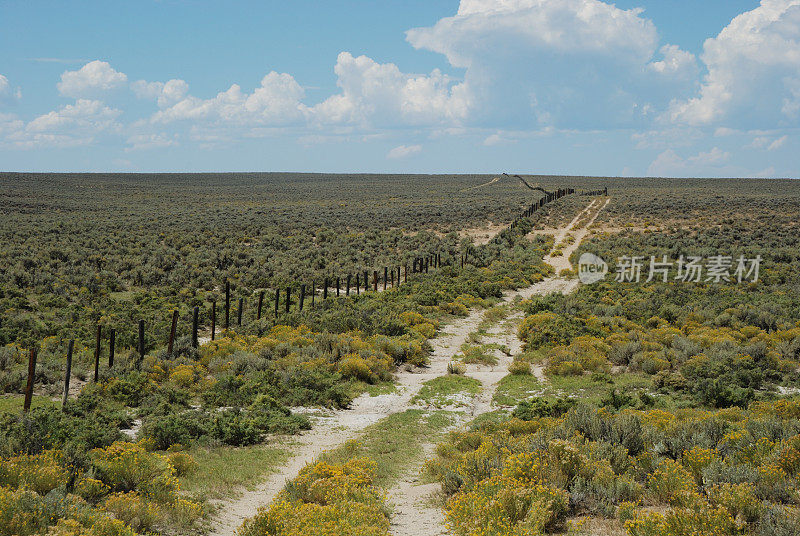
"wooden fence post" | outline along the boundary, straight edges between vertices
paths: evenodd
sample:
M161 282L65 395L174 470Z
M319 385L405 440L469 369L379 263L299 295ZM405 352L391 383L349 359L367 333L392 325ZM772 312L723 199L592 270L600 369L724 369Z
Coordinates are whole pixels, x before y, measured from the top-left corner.
M363 273L364 285L364 289L366 293L369 289L368 272L365 270Z
M356 273L356 279L355 286L357 295L360 295L360 274Z
M192 347L196 349L198 346L198 341L199 319L199 307L195 306L193 309L192 332Z
M378 289L378 275L377 270L373 270L373 289L376 293Z
M138 326L138 344L139 356L136 363L136 370L141 370L141 366L144 358L145 352L145 324L143 319L140 319Z
M108 365L109 369L113 368L114 363L115 349L115 329L111 328L109 335L109 354Z
M96 338L96 345L94 357L94 382L97 382L99 377L99 362L101 349L100 348L102 332L102 327L99 323L97 327Z
M275 292L275 302L274 307L275 317L277 318L279 310L279 303L280 289L276 287Z
M237 326L241 327L242 323L243 307L244 304L243 297L240 297L239 300L238 304L237 317Z
M72 359L74 346L74 339L71 339L68 344L64 385L64 391L62 401L62 412L68 400L70 381L72 363Z
M177 322L178 318L178 310L173 311L171 327L168 343L168 354L172 355L174 347L174 341L176 333Z
M348 274L346 278L346 296L349 296L350 294L351 280L351 274Z
M215 340L216 322L216 301L212 301L211 318L211 341Z
M260 320L262 311L263 300L264 296L264 290L260 291L259 296L257 308L257 320Z
M391 274L391 285L394 289L395 285L395 272L394 267L392 267Z
M301 311L303 310L305 295L306 285L301 283L300 287L300 291L299 310Z
M314 282L312 280L311 291L311 304L312 308L314 307L315 303L316 287Z
M388 267L384 267L383 287L384 291L387 290L388 271Z
M226 279L225 288L225 329L226 333L229 329L230 313L230 283Z
M404 283L407 283L407 264L405 264L404 267Z
M26 386L24 403L23 408L23 412L26 413L30 410L32 399L35 380L35 373L37 354L36 348L31 348L28 367L28 377Z
M285 312L288 313L290 312L290 294L291 290L290 287L286 287L286 295Z
M336 281L336 296L339 297L340 295L341 278L337 276Z
M328 292L329 282L328 278L324 278L323 293L323 299L326 300L328 296Z

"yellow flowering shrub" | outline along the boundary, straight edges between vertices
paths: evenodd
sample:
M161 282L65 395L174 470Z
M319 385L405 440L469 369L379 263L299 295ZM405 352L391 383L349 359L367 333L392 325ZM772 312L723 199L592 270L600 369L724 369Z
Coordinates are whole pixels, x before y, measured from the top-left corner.
M776 442L766 437L755 437L757 430L778 430L773 414L754 404L756 411L734 408L719 410L681 409L625 410L617 412L580 405L558 418L509 419L498 423L483 423L475 430L452 433L447 441L437 447L436 459L426 465L427 472L441 482L446 498L445 511L452 532L460 536L541 534L550 531L564 519L588 515L618 516L630 536L672 536L739 535L756 532L766 515L778 516L782 505L792 505L785 515L788 520L798 499L796 491L798 481L793 471L800 437L789 437ZM559 497L570 497L568 502L560 502ZM797 423L785 423L793 429Z
M756 495L756 491L753 485L742 483L734 484L730 483L722 483L724 484L715 485L708 488L708 494L709 502L715 506L721 506L727 509L730 514L736 519L740 519L742 523L750 523L758 520L764 507L762 503Z
M709 465L716 457L715 453L710 449L695 446L690 449L685 451L681 459L681 464L690 471L698 485L702 485L702 470Z
M707 506L694 509L684 508L668 510L665 514L655 512L636 514L634 518L625 522L625 528L630 536L685 536L689 535L706 536L731 536L739 534L735 521L729 512L723 507L711 508Z
M436 334L436 328L433 323L427 322L416 324L409 328L409 332L417 334L421 339L428 339L433 338Z
M32 490L39 494L45 494L51 490L65 486L69 478L69 473L63 465L63 456L60 451L52 450L48 450L36 455L20 455L4 459L0 458L0 484L14 488L23 488Z
M189 475L195 472L199 466L197 462L192 456L185 452L179 451L175 451L167 453L167 462L174 468L175 476L181 477Z
M446 506L448 524L455 534L462 536L477 536L502 535L515 536L544 534L545 530L554 526L567 512L570 497L565 491L545 485L526 482L502 476L496 475L480 482L470 490L458 494L449 500Z
M560 345L555 347L548 352L548 372L561 375L574 375L579 374L586 370L596 372L607 372L611 369L607 357L610 346L598 338L586 336L576 337L569 345Z
M373 384L376 379L372 372L368 363L362 358L356 354L349 354L340 360L337 366L337 370L343 377L356 379Z
M655 496L660 500L668 503L674 506L687 506L697 497L696 484L695 480L690 471L685 468L673 460L667 459L662 461L650 478L649 484Z
M174 474L175 470L169 462L168 457L147 450L143 443L131 443L118 441L104 449L95 449L90 452L92 463L102 480L114 491L122 492L139 491L151 499L161 502L171 502L177 498L178 486L178 481Z
M75 493L86 500L92 502L96 502L101 498L110 492L110 487L108 486L100 480L87 477L83 477L75 483L74 490Z
M389 522L383 494L373 485L376 468L376 463L365 459L352 459L344 464L336 465L321 462L305 467L269 507L260 509L258 514L244 523L236 533L240 536L337 536L341 535L364 536L389 536Z
M135 492L129 492L125 493L117 493L109 496L104 505L106 509L114 514L116 518L131 526L136 532L145 532L150 530L160 518L160 511L158 505L149 501Z

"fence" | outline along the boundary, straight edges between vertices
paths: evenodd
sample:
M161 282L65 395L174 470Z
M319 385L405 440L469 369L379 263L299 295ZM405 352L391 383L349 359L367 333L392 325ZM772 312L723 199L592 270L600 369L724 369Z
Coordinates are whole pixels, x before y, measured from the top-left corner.
M377 269L372 270L371 283L368 270L360 270L346 275L342 285L342 276L323 278L322 287L318 288L313 281L309 287L304 283L294 283L297 290L297 301L292 301L292 286L285 287L283 304L285 313L289 313L294 302L297 311L303 310L309 297L313 308L317 297L327 300L334 290L336 297L350 297L354 291L358 296L362 292L379 292L380 282L383 291L401 286L401 268L403 285L408 282L409 264L383 268L382 279ZM531 217L549 203L576 192L572 187L549 193L530 205L492 240L497 241L506 233L514 231L522 219ZM411 274L426 274L445 265L450 265L452 260L448 259L443 263L441 253L414 257L411 267ZM29 412L34 392L37 351L35 347L30 349L23 412ZM144 319L139 319L138 326L137 354L135 364L136 370L140 370L146 354L146 325ZM74 343L74 338L68 341L62 407L68 401ZM94 353L94 381L98 382L103 341L103 326L97 324ZM231 318L231 288L230 281L225 280L224 331L229 331ZM191 344L194 349L199 346L199 306L194 306L192 312ZM178 310L173 310L166 350L172 355L178 326ZM108 369L114 368L116 330L111 328L108 333ZM216 340L217 324L216 320L217 302L212 300L210 311L210 340ZM262 320L266 290L262 289L257 296L256 321ZM274 288L274 319L277 323L280 314L282 289ZM237 326L242 326L245 301L243 297L239 297L236 313ZM607 189L584 192L581 195L607 195ZM467 252L460 254L460 269L468 262Z

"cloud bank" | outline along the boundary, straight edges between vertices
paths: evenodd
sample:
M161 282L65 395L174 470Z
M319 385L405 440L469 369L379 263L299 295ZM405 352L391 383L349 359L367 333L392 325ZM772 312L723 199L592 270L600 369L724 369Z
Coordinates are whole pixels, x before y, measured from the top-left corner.
M198 96L181 77L162 81L135 80L106 61L92 60L78 69L65 71L55 85L59 95L72 101L46 113L24 120L0 108L0 147L21 149L86 145L113 138L127 151L165 150L189 143L215 144L291 132L301 143L357 134L363 137L394 136L400 143L386 153L387 159L400 159L422 152L422 139L477 134L476 146L500 150L522 139L573 132L630 131L634 150L658 152L648 169L653 174L688 174L693 170L728 169L731 149L718 147L722 140L749 137L742 149L766 154L783 151L793 140L800 118L800 0L763 0L759 6L734 18L718 35L708 38L699 57L661 39L657 28L641 9L622 9L601 0L462 0L456 13L429 26L407 30L406 39L411 47L439 54L456 76L435 69L427 73L403 72L396 64L342 50L333 65L337 91L311 104L302 85L289 73L267 72L255 88L232 83L214 95ZM0 106L21 98L21 91L0 73ZM150 110L132 117L126 102L133 100ZM675 150L695 145L695 152L680 156Z

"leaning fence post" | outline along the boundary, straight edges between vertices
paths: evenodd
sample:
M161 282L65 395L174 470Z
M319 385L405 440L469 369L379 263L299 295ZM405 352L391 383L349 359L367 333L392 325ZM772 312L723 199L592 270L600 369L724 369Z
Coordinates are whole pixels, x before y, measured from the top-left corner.
M360 295L360 276L357 272L356 274L356 280L355 284L356 294L359 295Z
M96 344L94 358L94 382L97 382L99 377L99 362L101 349L100 348L102 332L102 327L99 323L97 327L96 338Z
M136 363L136 370L140 370L144 358L145 352L145 324L143 319L140 319L138 326L138 344L139 356Z
M305 295L306 286L305 284L301 284L300 289L299 310L301 311L303 310Z
M239 300L238 304L237 317L237 324L240 328L242 324L242 320L243 308L244 302L242 297L240 297Z
M199 319L199 307L195 306L193 309L192 332L192 347L196 349L198 346L198 341Z
M26 413L29 411L31 405L34 387L37 352L36 348L31 348L28 367L28 377L26 386L24 403L23 408L23 412Z
M316 282L312 281L311 290L311 305L313 309L315 302L316 288L315 283Z
M264 296L264 290L260 291L259 296L257 308L257 320L260 320L262 311L263 300Z
M211 341L215 340L216 322L216 301L212 301L211 318Z
M178 316L178 310L173 311L171 327L168 343L168 355L173 353L175 334L176 336L176 331Z
M113 368L114 363L115 349L115 329L111 328L109 335L109 356L108 365L109 369Z
M71 339L68 344L64 385L64 391L62 401L62 412L68 400L70 381L72 363L72 359L74 346L74 339Z

